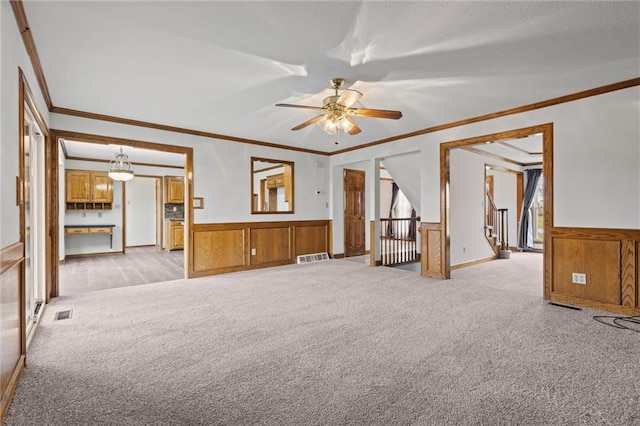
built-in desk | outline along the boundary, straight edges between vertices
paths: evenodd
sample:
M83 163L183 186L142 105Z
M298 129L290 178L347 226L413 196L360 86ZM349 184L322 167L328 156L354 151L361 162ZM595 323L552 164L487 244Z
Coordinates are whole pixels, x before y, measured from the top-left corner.
M65 235L84 235L91 234L89 235L104 234L109 235L110 239L110 248L112 248L113 238L113 229L116 225L110 224L106 225L65 225Z

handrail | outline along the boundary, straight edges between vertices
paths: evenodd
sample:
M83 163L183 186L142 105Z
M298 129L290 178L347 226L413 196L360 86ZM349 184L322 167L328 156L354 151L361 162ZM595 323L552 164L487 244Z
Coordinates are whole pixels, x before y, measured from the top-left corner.
M496 254L499 254L500 251L508 250L508 209L503 208L499 209L496 205L488 190L486 190L487 209L486 216L486 227L485 225L487 239L493 247Z

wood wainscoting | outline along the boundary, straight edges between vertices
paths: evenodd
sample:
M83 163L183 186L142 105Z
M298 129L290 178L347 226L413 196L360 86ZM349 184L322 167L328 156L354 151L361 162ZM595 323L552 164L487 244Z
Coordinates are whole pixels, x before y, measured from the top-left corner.
M18 380L25 366L26 344L26 336L24 332L24 312L25 306L23 288L24 243L19 242L0 250L0 318L2 342L0 346L0 394L1 398L0 413L0 422L3 420L9 407Z
M640 315L640 287L639 283L640 247L640 230L576 228L556 228L549 229L551 244L545 247L545 298L554 301L605 310L628 315ZM572 278L573 273L586 274L586 284L574 284Z
M190 277L197 277L251 269L269 267L295 263L297 255L325 252L330 252L330 220L315 220L313 221L291 221L203 224L193 224L190 241L192 255Z
M444 246L443 242L445 237L444 232L444 228L440 222L436 223L424 222L420 224L421 240L421 275L426 277L439 278L448 278L445 273L450 269L445 266L447 265L446 252L442 250Z

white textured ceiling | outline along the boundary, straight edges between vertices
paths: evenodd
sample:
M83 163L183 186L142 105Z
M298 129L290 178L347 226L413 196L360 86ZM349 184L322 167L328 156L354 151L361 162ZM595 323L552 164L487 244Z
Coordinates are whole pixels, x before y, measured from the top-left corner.
M115 154L122 148L124 153L128 156L128 160L133 164L135 170L136 166L144 165L178 167L184 168L186 159L184 154L180 154L127 146L100 144L71 140L63 140L66 158L74 160L93 160L110 161L115 159Z
M544 100L632 78L640 75L640 2L497 2L301 1L297 2L189 1L25 1L25 10L55 106L324 151L333 151L437 125ZM317 105L330 93L327 80L341 76L352 87L364 93L357 107L401 110L404 116L399 120L356 118L363 132L354 136L340 136L340 145L314 125L295 133L290 128L314 116L315 111L273 107L277 102Z

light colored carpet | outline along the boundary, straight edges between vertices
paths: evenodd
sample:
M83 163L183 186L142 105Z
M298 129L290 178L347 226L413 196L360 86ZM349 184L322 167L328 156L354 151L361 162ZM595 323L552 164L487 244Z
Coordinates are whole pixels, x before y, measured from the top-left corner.
M640 334L608 327L591 319L599 311L575 311L552 306L542 300L542 256L514 253L511 260L500 260L455 271L450 281L429 280L407 271L337 260L101 291L56 299L45 311L28 356L28 365L6 419L6 425L226 425L249 424L296 425L374 425L378 424L455 425L640 425ZM52 322L56 310L73 309L73 319Z
M69 258L59 267L60 281L60 295L65 296L92 291L175 280L184 278L184 252L180 250L168 252L155 247L132 247L126 249L126 254L119 254L89 257Z

